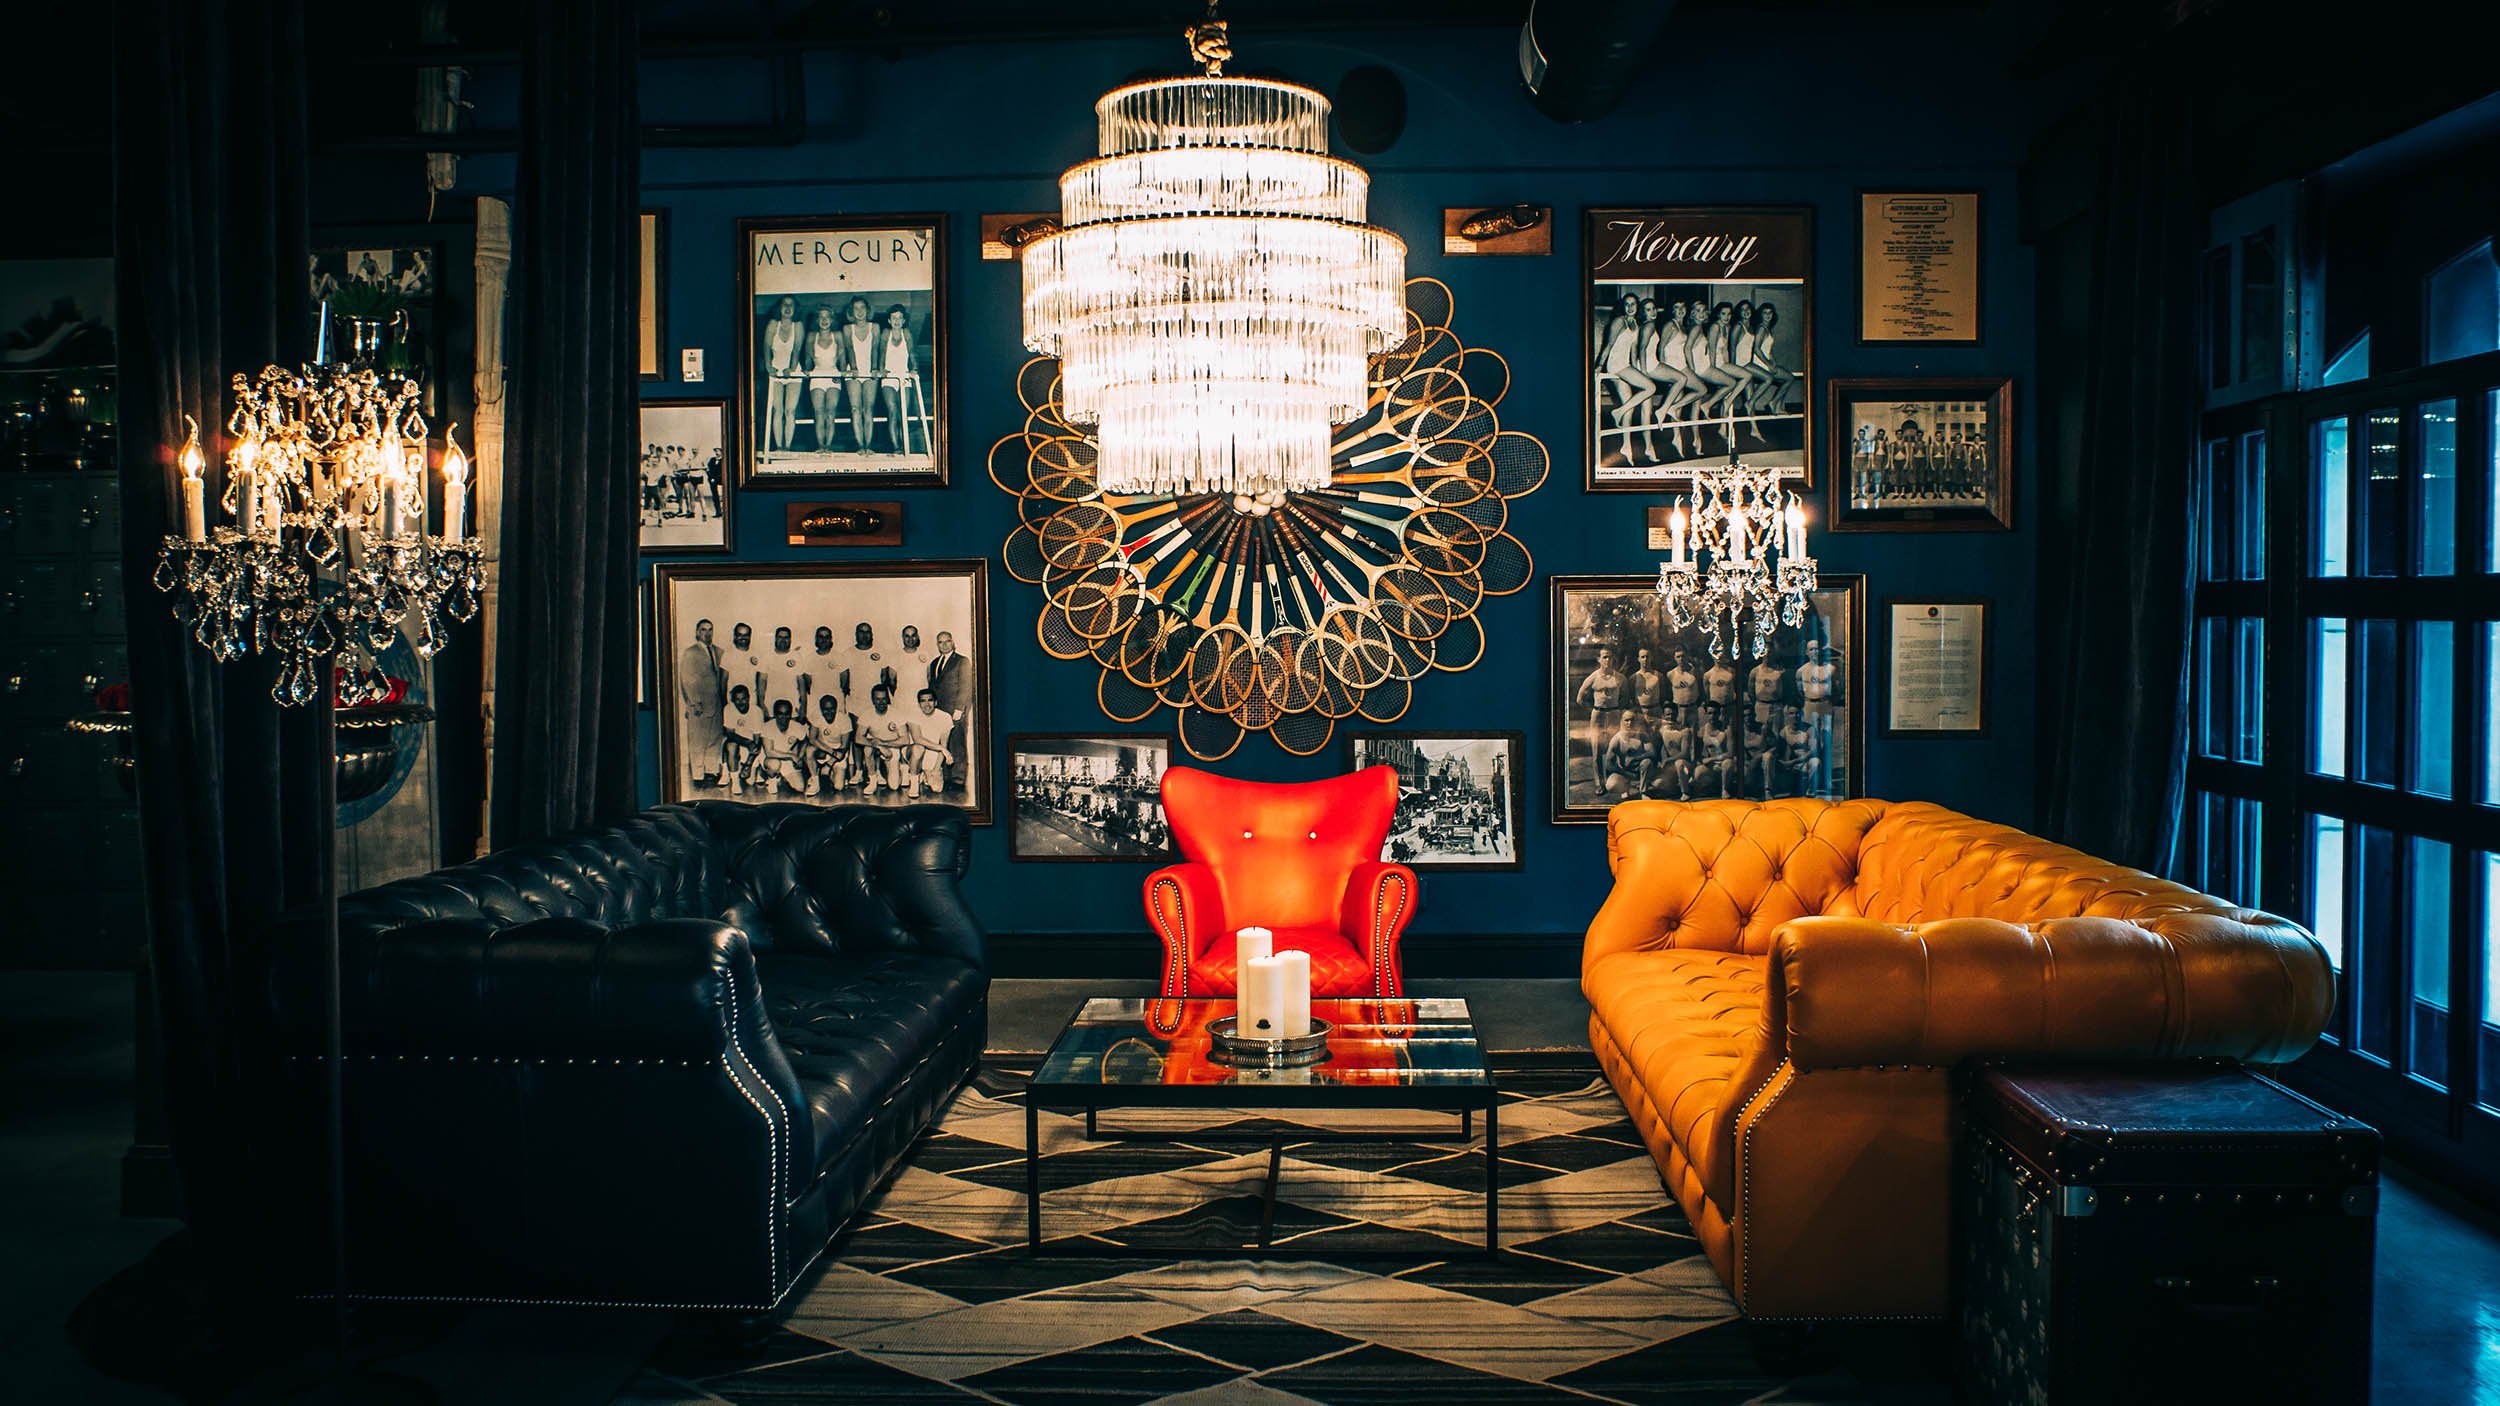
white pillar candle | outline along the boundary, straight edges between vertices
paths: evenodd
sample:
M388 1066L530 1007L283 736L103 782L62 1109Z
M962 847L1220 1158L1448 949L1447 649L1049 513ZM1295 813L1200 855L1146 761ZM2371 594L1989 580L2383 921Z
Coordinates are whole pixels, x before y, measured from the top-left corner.
M1678 568L1684 564L1686 553L1687 516L1680 499L1671 512L1670 520L1672 536L1672 561Z
M1285 999L1285 976L1281 957L1267 956L1243 963L1240 976L1239 1033L1246 1038L1271 1040L1281 1038Z
M1280 1032L1282 1038L1292 1039L1307 1036L1311 1031L1310 1008L1311 997L1310 958L1306 951L1287 951L1270 958L1280 969L1282 982Z
M1246 927L1239 930L1236 936L1237 946L1237 962L1246 966L1249 961L1274 955L1272 931L1261 927Z
M205 507L202 481L198 477L186 475L182 483L182 497L185 525L185 539L197 543L206 541Z

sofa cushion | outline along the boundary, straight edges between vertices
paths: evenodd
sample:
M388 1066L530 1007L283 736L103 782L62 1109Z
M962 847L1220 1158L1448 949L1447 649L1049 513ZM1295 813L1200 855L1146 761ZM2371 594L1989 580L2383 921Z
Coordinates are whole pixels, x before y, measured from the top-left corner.
M1767 959L1740 953L1685 949L1622 952L1600 959L1585 972L1583 985L1596 1017L1625 1056L1685 1160L1696 1169L1708 1194L1722 1209L1731 1205L1734 1173L1733 1125L1739 1106L1754 1090L1734 1085L1760 1047Z
M1332 925L1322 926L1279 927L1272 929L1274 952L1301 951L1310 956L1312 992L1320 997L1369 995L1371 991L1371 966L1365 955ZM1192 963L1187 990L1194 997L1224 997L1237 995L1238 968L1237 935L1227 931L1216 936Z
M802 1189L857 1136L885 1099L903 1089L915 1063L942 1048L942 1037L984 997L987 981L978 969L950 958L897 954L869 954L856 957L787 953L759 957L756 965L767 1012L807 1104L815 1161L794 1178L794 1188Z

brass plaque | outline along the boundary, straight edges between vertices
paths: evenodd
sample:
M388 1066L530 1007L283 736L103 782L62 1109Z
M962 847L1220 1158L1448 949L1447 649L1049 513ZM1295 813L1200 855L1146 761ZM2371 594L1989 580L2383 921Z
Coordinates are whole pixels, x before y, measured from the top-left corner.
M843 502L839 503L794 503L787 506L787 544L794 546L893 546L902 544L903 506L898 502Z
M984 214L981 218L981 259L985 261L1015 260L1022 245L1060 228L1058 212L1025 213Z
M1470 209L1443 209L1444 255L1550 255L1553 224L1551 207L1538 205L1500 205Z

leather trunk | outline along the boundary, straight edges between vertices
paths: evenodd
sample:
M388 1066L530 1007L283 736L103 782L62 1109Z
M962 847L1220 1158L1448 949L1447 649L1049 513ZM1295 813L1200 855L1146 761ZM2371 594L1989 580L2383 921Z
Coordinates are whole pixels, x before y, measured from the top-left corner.
M1967 1400L2042 1406L2114 1402L2366 1402L2379 1139L2375 1131L2235 1065L1977 1069L1966 1076L1954 1200L1956 1280Z

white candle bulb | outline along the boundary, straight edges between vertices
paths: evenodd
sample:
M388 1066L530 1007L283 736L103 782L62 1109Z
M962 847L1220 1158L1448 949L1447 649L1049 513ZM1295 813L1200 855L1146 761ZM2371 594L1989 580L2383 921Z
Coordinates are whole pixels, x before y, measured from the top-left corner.
M1672 537L1672 561L1679 567L1685 564L1688 518L1680 499L1671 512L1670 520Z
M445 458L443 462L444 486L444 512L443 537L448 542L457 543L464 538L465 528L468 461L447 430Z
M1728 551L1731 562L1742 563L1746 558L1744 519L1741 510L1727 514L1730 536Z
M1785 551L1791 558L1801 558L1804 554L1804 516L1801 506L1792 497L1785 511L1787 531Z
M189 437L179 456L179 462L183 477L181 490L186 540L194 543L206 541L206 521L203 482L204 456L200 446L196 420L186 416L190 429Z

